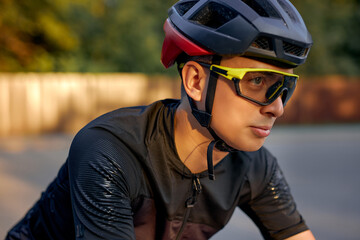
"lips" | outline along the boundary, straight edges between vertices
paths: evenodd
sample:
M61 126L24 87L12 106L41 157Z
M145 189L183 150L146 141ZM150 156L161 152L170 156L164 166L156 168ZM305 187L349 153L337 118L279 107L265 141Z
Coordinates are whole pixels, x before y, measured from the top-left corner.
M256 135L258 137L263 138L269 136L271 129L271 127L265 126L251 126L251 129L255 136Z

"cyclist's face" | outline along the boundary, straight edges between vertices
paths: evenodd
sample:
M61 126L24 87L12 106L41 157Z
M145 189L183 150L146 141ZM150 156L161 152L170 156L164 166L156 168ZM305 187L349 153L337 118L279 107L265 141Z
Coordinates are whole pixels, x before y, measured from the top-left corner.
M276 119L282 115L284 110L281 98L280 96L272 103L266 106L262 106L238 96L235 89L234 84L230 81L220 76L218 82L214 101L212 122L211 125L218 135L232 147L245 151L256 151L262 146L272 127ZM285 72L292 73L292 69L285 69L251 59L240 57L234 57L230 58L222 58L221 66L236 68L263 68L272 69Z

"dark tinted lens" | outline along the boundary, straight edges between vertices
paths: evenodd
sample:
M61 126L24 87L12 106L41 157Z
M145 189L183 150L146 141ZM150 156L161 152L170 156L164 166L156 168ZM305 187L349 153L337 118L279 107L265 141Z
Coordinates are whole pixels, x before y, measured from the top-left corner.
M285 89L286 87L287 91L285 98L283 100L284 105L286 105L286 104L292 95L295 89L297 81L297 78L295 77L285 76L285 80L284 87Z
M276 98L278 94L277 93L281 92L279 91L282 87L283 85L283 81L281 80L282 81L278 81L268 88L267 92L266 93L266 97L267 101L271 101L271 99Z
M267 103L272 100L279 91L283 86L284 75L270 72L249 72L240 80L239 85L241 95L262 103Z

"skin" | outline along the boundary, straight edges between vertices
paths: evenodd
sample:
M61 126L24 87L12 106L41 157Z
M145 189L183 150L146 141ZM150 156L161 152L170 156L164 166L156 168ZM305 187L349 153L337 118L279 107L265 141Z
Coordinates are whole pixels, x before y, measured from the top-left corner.
M215 94L212 116L211 126L218 136L224 140L229 145L237 149L245 151L256 151L263 145L276 119L282 115L284 110L281 98L276 99L272 104L265 106L261 106L238 96L235 91L233 82L221 77L219 77ZM193 116L187 98L183 97L175 115L175 142L178 154L185 166L193 173L198 173L207 170L207 159L206 154L208 145L213 139L207 129L201 126ZM184 88L188 95L192 98L199 109L204 110L207 86L210 71L193 61L188 61L184 67L182 73ZM251 59L240 57L222 58L221 65L234 68L267 68L292 73L293 69L285 69ZM293 240L304 239L310 240L315 239L312 233L308 230L291 237L287 239ZM228 154L215 149L213 153L214 166L218 163Z
M266 138L264 135L268 134L276 119L282 115L284 111L282 101L279 97L272 104L265 106L261 106L238 96L236 93L233 82L222 77L219 77L215 94L213 109L211 126L218 136L224 140L229 145L237 149L245 151L256 151L263 145ZM207 147L211 140L213 139L206 128L202 127L193 116L186 96L178 107L175 118L175 141L178 153L180 158L191 171L195 173L203 171L207 169L206 156ZM199 109L204 110L205 106L206 93L209 74L209 70L203 67L194 61L190 61L183 67L183 82L185 90L190 97L194 100ZM222 66L241 68L247 67L256 68L269 68L292 73L292 69L284 69L254 60L241 57L233 57L231 58L224 58L221 62ZM214 164L217 164L227 153L218 151L214 151Z

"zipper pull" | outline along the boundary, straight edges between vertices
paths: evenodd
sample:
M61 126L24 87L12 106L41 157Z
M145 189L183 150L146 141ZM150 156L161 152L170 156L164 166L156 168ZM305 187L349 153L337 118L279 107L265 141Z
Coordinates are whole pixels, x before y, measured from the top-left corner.
M202 187L198 176L197 175L194 179L193 177L193 190L196 191L197 194L200 194L202 190Z
M194 176L192 180L192 188L193 192L191 197L190 197L186 200L185 204L187 208L193 208L196 203L198 194L200 194L202 190L202 187L199 179L198 176Z

